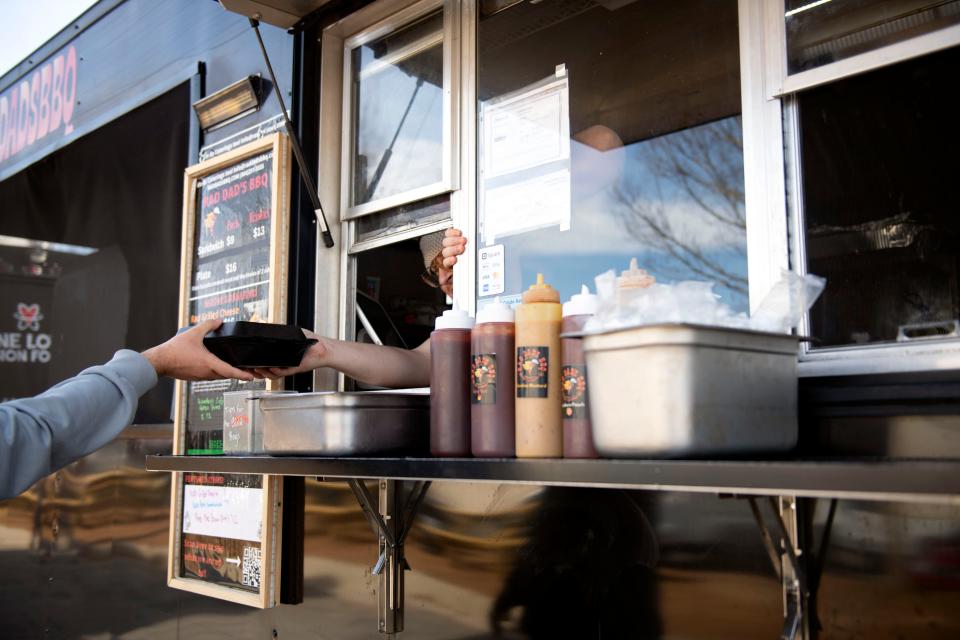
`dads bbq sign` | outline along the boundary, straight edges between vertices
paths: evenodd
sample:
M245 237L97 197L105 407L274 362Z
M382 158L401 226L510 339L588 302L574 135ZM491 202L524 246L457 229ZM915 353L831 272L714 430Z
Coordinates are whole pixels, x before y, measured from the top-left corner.
M75 47L71 45L16 82L0 95L0 166L28 155L35 149L70 134L74 128L74 114L77 98L78 55Z

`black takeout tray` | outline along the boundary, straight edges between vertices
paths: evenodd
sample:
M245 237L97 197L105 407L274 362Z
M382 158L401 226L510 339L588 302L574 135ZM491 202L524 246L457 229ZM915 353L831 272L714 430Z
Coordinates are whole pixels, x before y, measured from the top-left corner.
M203 340L204 346L217 357L233 366L240 368L264 368L297 366L308 348L318 340L308 339L298 326L242 321L223 323L219 328L207 334Z

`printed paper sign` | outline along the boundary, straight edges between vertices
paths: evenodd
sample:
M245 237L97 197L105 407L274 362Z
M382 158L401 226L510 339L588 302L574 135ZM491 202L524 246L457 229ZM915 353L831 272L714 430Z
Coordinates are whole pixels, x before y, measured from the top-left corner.
M484 102L481 106L481 136L480 235L484 245L492 245L498 238L558 225L562 231L570 229L571 204L570 199L570 159L569 80L565 73L541 80L522 89Z
M565 120L566 116L564 82L548 88L539 88L530 93L523 93L505 101L492 104L487 108L484 120L487 146L485 157L485 175L487 179L569 157L569 138L566 134Z
M487 243L503 237L558 225L562 231L569 230L571 210L570 185L570 170L563 170L518 182L505 184L488 190L485 194L484 209L484 236Z
M262 534L263 489L257 488L184 484L183 533L259 542Z

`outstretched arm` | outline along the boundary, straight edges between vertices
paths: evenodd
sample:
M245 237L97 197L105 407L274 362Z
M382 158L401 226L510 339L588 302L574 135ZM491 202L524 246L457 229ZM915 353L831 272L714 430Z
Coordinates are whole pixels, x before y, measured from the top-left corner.
M333 368L356 380L373 385L394 388L404 388L428 386L430 382L430 340L412 350L362 343L348 342L319 336L305 329L306 337L315 338L319 341L310 347L298 367L256 370L259 375L274 379L322 367Z
M252 374L234 368L219 360L202 346L203 335L220 325L220 320L203 323L142 354L128 350L118 351L108 363L90 368L35 397L16 400L0 404L0 499L17 495L48 474L100 448L116 437L133 419L140 396L156 385L158 374L189 380L234 377L247 380L253 379Z
M323 367L333 368L356 380L372 385L396 388L422 387L430 385L430 344L429 339L414 350L342 341L320 336L305 329L304 334L319 341L306 352L299 366L287 368L261 369L255 371L260 376L274 379ZM442 267L438 277L442 288L448 295L447 285L452 286L452 270L465 250L467 240L458 228L448 228L442 241Z
M113 439L131 422L137 407L139 397L157 383L157 373L148 361L135 351L121 350L107 364L90 368L35 397L16 400L0 405L0 499L17 495L51 472L102 447Z

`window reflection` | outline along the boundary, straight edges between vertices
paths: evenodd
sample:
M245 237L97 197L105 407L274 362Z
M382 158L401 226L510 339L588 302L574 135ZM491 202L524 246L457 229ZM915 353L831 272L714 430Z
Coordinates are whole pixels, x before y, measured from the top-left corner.
M444 194L416 202L402 205L359 218L356 222L356 242L363 242L385 238L421 226L444 221L450 219L450 198L448 194Z
M626 150L627 168L621 181L613 190L611 208L620 213L626 233L645 248L645 265L662 279L673 280L697 279L716 283L718 291L741 310L747 307L746 236L743 177L742 132L740 117L736 116L628 146Z
M353 162L351 204L355 206L439 182L442 178L443 71L442 13L437 13L404 29L356 48L352 51L353 107Z
M792 74L811 69L960 23L960 0L787 0L785 4L785 25L787 46L788 72Z
M484 247L504 245L503 296L515 299L540 273L567 298L604 270L626 268L632 256L661 282L694 280L711 281L724 301L739 312L748 309L742 134L740 114L739 61L736 1L645 2L522 3L503 10L482 21L479 29L478 88L482 108L538 84L564 70L569 77L569 230L560 215L551 226L529 231L486 233L477 240L482 278ZM490 122L480 121L481 167L491 144L483 129ZM484 232L489 203L489 190L480 196L480 225ZM493 298L478 281L479 305ZM564 164L556 161L540 170L544 174Z

